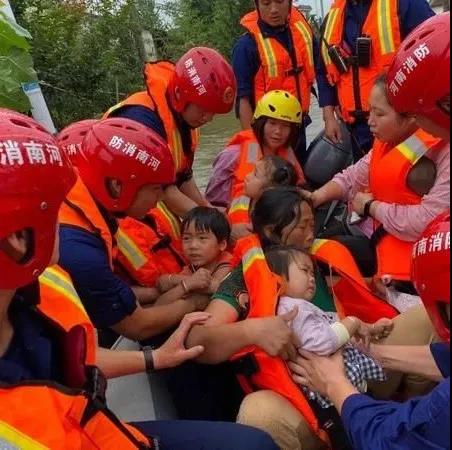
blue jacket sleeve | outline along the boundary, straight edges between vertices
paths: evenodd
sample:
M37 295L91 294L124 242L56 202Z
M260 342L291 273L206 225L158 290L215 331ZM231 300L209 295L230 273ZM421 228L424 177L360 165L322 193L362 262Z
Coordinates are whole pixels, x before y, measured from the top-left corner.
M443 343L438 343L436 344L432 344L431 347L432 354L444 378L450 377L451 369L450 347Z
M400 0L400 12L401 24L402 38L404 39L416 28L422 23L431 17L432 17L436 14L434 12L426 0Z
M359 394L349 397L343 406L342 415L343 422L351 440L353 448L357 450L429 450L450 449L450 379L443 381L431 394L421 398L414 399L402 404L391 402L380 402Z
M151 129L157 133L166 141L167 138L164 126L159 116L155 112L148 108L143 106L125 106L119 109L112 114L112 117L124 118L136 121L146 126Z
M60 231L60 264L63 269L68 272L91 320L97 328L106 328L116 325L136 310L137 306L136 296L128 285L112 272L102 240L85 231L69 227L61 226Z
M252 99L254 98L254 79L260 67L260 59L256 43L252 35L248 33L242 36L237 42L233 50L232 59L232 65L237 80L238 90L238 99L245 97Z

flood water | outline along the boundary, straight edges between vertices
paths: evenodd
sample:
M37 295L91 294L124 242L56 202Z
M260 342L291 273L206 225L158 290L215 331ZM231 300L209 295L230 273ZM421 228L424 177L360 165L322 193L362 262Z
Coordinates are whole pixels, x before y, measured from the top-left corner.
M212 164L216 157L225 147L227 143L236 132L240 131L240 125L234 114L223 116L217 116L211 124L205 126L201 131L201 139L200 146L197 152L194 168L195 176L199 186L203 191L207 185L211 172ZM311 110L311 116L313 123L307 128L308 140L308 144L317 136L324 126L321 112L316 99L313 99Z

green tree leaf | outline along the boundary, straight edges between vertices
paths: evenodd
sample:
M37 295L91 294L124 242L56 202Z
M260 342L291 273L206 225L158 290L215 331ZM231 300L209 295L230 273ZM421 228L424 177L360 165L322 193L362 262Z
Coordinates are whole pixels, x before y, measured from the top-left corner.
M23 112L29 111L30 105L28 98L24 93L22 89L22 83L36 80L36 74L33 68L32 58L28 52L30 46L27 39L31 37L28 32L21 27L11 21L4 13L0 12L0 106L5 107Z

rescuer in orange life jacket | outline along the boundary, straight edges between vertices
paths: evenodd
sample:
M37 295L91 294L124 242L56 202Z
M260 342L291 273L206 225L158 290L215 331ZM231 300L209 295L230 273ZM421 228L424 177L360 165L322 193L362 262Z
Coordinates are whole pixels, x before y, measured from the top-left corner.
M326 135L333 143L339 143L343 137L336 113L345 121L354 137L354 156L356 162L371 149L373 144L373 136L368 125L370 92L376 80L390 65L403 40L420 24L435 14L426 0L335 0L322 27L321 46L317 71L317 82L319 93L319 100L323 113L326 129Z
M140 371L169 367L201 354L201 347L194 352L185 350L183 342L191 326L206 319L208 315L201 313L189 316L162 351L132 352L115 352L97 348L96 334L67 273L57 266L47 267L58 260L58 214L65 197L74 185L77 176L55 140L39 124L25 116L8 110L0 110L0 242L0 442L7 448L67 448L176 449L224 448L277 450L270 438L261 432L231 424L167 422L149 422L132 426L121 422L105 405L105 378L97 366L111 375L125 365Z
M296 97L302 106L303 113L299 122L300 126L298 140L295 150L298 160L302 163L306 150L306 126L312 122L309 116L311 100L311 92L315 78L315 56L318 52L318 44L310 24L300 11L292 5L292 0L255 0L256 10L242 17L241 24L246 32L237 42L233 51L233 66L238 85L238 92L237 111L243 130L251 129L251 124L256 106L263 96L273 90L284 90Z
M179 324L187 313L204 310L209 301L208 297L193 292L186 298L181 298L169 304L143 307L142 304L152 304L161 294L154 289L138 286L132 287L113 271L118 249L124 254L133 251L134 245L124 234L119 222L128 218L141 219L154 207L162 195L163 188L174 181L174 165L168 146L154 131L135 121L118 117L97 122L88 132L75 159L75 163L80 175L76 184L67 197L60 212L60 264L70 275L88 313L97 329L109 329L130 339L143 341L152 338L157 339L143 344L154 346L160 344L160 336ZM236 415L236 405L226 406L222 402L229 403L233 397L232 391L228 397L223 397L227 375L220 368L214 372L196 364L191 373L186 366L170 372L170 379L179 384L176 388L172 383L169 390L174 396L175 406L181 418L189 420L228 420ZM203 403L185 399L183 393L193 396L196 390L204 397ZM191 389L185 389L192 372L196 371L191 383ZM215 386L219 391L208 395L208 388ZM232 377L231 392L236 383ZM174 371L181 374L179 378L173 375ZM209 380L208 387L203 379Z
M231 67L219 53L209 48L197 47L184 54L176 64L168 62L147 63L145 67L145 75L146 91L135 94L110 109L104 117L127 118L141 123L159 134L168 144L172 154L176 169L176 181L165 188L164 202L173 213L181 217L196 206L207 206L207 202L199 190L193 177L193 164L199 138L198 129L212 120L216 114L226 114L232 110L236 94L236 81Z
M343 422L354 448L371 448L377 450L391 448L422 450L450 448L450 211L446 211L435 219L426 229L412 250L412 278L441 343L421 347L411 346L383 346L374 343L367 350L368 354L382 362L387 370L408 372L421 375L439 383L430 394L412 399L404 403L380 402L358 393L345 379L342 359L339 354L329 358L318 357L305 352L290 365L297 382L331 396ZM388 73L388 88L390 101L398 113L415 118L420 128L444 140L446 146L450 145L450 12L428 20L412 33L402 45Z

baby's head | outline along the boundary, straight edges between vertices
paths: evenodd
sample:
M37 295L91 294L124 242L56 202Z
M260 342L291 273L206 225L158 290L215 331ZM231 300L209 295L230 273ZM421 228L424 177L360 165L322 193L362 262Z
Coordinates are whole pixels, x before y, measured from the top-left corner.
M228 246L231 233L231 228L229 223L225 216L215 209L206 207L197 207L190 211L184 218L182 225L182 239L184 254L190 264L197 268L210 268L209 266L215 264Z
M298 179L295 167L289 162L277 156L268 156L257 162L255 170L246 177L244 185L245 195L255 201L259 199L265 190L271 187L282 186L296 186Z
M314 265L312 259L307 253L295 247L281 246L269 249L266 253L266 258L272 272L282 277L286 282L284 294L290 297L312 301L316 293L316 285Z

